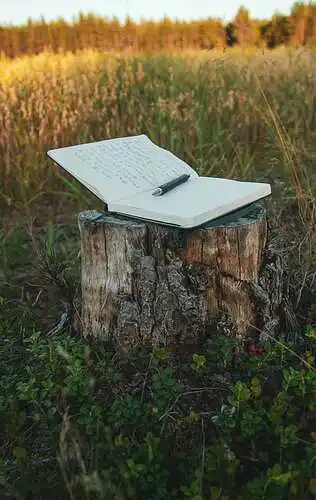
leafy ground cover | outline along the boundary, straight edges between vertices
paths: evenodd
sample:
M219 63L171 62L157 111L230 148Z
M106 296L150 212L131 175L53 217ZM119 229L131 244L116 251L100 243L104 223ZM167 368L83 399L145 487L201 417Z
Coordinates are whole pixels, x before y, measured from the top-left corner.
M240 349L235 339L223 334L215 335L195 352L185 352L179 356L162 348L134 350L128 359L121 359L107 346L95 345L64 333L48 336L32 328L32 304L24 305L19 321L3 314L1 324L2 359L0 411L2 424L1 439L2 487L16 498L56 498L57 492L59 498L124 498L251 499L311 499L315 493L316 471L316 435L315 431L316 375L314 361L316 330L311 325L299 346L278 342L262 351L251 344L246 352ZM1 309L11 309L2 298Z

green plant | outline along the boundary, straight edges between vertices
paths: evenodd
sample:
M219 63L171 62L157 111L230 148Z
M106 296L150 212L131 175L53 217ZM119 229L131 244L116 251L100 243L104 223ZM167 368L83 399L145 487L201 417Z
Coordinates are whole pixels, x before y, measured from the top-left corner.
M196 354L194 354L193 357L193 362L191 365L192 370L198 374L199 374L205 371L206 367L206 360L205 356Z
M154 400L156 406L159 410L163 412L167 410L168 406L172 403L175 397L179 394L180 388L179 383L175 380L173 372L171 367L159 369L153 376L153 380Z

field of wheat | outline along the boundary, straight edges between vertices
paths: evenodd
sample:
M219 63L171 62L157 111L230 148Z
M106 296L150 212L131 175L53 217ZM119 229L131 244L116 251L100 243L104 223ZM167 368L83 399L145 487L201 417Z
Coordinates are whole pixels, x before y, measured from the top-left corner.
M45 158L45 149L127 135L145 133L154 141L183 158L202 174L262 180L287 181L292 194L309 205L304 209L310 216L313 204L312 172L316 156L315 138L316 134L316 54L309 52L246 53L232 52L206 54L190 53L183 55L132 56L122 57L90 52L74 55L59 55L47 54L10 61L0 60L0 154L1 202L9 206L24 206L38 205L42 196L55 195L58 204L58 193L62 185L50 163Z

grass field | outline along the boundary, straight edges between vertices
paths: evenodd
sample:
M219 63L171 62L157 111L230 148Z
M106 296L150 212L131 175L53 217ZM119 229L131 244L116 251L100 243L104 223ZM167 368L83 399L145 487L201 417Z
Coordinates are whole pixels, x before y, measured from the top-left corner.
M316 489L315 412L316 379L313 352L315 341L316 245L316 52L280 50L276 52L237 51L125 56L87 52L80 54L46 54L11 61L0 59L0 338L5 368L1 375L0 414L5 430L0 431L1 451L0 485L15 498L56 498L56 490L60 498L173 498L225 500L254 498L311 498ZM289 285L295 309L302 324L302 342L295 346L277 342L262 358L234 359L234 340L225 338L190 361L171 366L163 349L150 353L137 352L126 364L118 365L115 355L63 333L52 334L52 328L78 290L80 261L76 215L82 209L102 207L99 201L45 158L45 151L55 147L142 133L185 160L201 174L271 182L274 197L268 204L271 230L283 254L288 256ZM226 389L215 383L217 394L201 397L218 374L228 374L232 397L228 401ZM179 406L180 394L195 393L191 400ZM272 434L266 447L260 448L260 435ZM311 423L297 425L298 416L307 419L306 414L313 414ZM168 440L174 444L171 462L168 457ZM242 444L236 439L234 428L241 430ZM189 376L191 387L182 385ZM221 421L219 432L211 429ZM260 388L268 385L268 395ZM268 382L275 376L276 384Z

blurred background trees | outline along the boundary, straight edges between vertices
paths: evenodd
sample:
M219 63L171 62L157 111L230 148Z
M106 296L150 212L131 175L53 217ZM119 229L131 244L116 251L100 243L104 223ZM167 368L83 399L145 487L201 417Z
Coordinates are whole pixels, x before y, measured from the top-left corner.
M280 13L275 13L271 19L263 20L252 19L248 10L242 5L238 10L233 20L225 25L220 19L211 18L191 21L170 20L167 16L160 21L151 21L145 20L137 23L128 17L122 23L116 18L109 19L91 14L80 13L72 22L66 22L62 17L52 22L47 22L42 18L36 21L29 19L25 25L16 26L8 25L0 26L0 52L6 56L12 58L22 55L37 54L45 50L74 52L84 49L93 49L103 51L137 51L180 50L193 49L210 50L214 48L237 45L244 47L264 47L272 49L281 45L291 45L295 47L316 45L316 3L295 2L288 17Z

